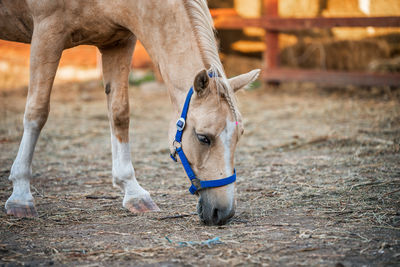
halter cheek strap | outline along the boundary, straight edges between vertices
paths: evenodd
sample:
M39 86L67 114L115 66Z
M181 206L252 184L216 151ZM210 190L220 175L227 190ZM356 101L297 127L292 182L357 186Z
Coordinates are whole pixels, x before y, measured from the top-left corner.
M176 124L177 130L174 141L175 152L169 156L177 163L176 155L177 153L186 173L191 182L191 187L190 185L189 192L194 195L199 190L207 188L219 187L227 185L236 182L236 171L230 176L225 178L213 180L201 180L196 177L184 152L183 153L182 144L181 145L183 131L185 127L187 115L191 98L194 91L192 86L187 95L182 111L181 115ZM210 72L209 74L210 78L214 77Z

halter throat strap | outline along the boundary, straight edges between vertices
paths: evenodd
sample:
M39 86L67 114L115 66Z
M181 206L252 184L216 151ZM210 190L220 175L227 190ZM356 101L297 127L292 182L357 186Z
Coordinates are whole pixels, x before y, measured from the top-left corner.
M190 194L194 194L202 189L208 188L219 187L227 185L236 182L236 171L230 176L225 178L212 180L201 180L196 177L184 152L183 151L181 141L182 143L182 135L186 124L186 120L191 98L194 91L193 87L191 87L186 97L184 105L182 111L181 115L176 124L177 130L173 144L175 148L175 152L169 156L177 163L176 155L177 153L186 173L191 183L189 190ZM209 73L210 78L214 77L213 73Z

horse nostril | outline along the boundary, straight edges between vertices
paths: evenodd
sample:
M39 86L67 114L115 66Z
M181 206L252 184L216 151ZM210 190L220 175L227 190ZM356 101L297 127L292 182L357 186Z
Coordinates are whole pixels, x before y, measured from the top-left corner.
M218 212L219 213L218 209L214 209L213 212L212 216L212 220L214 224L218 224L219 222L219 216Z
M234 204L229 206L216 204L212 202L208 201L207 197L201 196L198 201L197 206L197 212L200 219L204 224L209 225L221 225L226 224L229 220L234 214L235 210Z

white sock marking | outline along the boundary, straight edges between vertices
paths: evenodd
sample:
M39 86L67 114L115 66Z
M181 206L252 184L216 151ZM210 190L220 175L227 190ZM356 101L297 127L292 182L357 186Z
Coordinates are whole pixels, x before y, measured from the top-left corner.
M33 121L24 121L24 131L22 139L19 148L17 156L12 166L9 179L13 182L13 190L12 194L6 203L11 202L26 204L34 201L30 190L30 180L32 176L32 172L31 167L34 150L37 141L39 136L40 132L37 122Z
M140 198L145 196L149 196L148 192L140 186L136 179L134 169L131 161L130 148L129 143L122 143L111 133L112 153L112 165L113 184L120 186L124 190L125 194L124 201L123 205L129 200L133 198Z

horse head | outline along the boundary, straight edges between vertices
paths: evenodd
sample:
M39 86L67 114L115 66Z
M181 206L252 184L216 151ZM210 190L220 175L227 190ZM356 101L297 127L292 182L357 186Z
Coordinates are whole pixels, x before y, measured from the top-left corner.
M171 151L174 156L179 151L179 157L192 183L191 192L197 194L199 198L197 209L200 220L209 225L219 225L224 224L235 214L235 199L234 195L235 189L234 182L236 175L234 168L234 153L238 142L244 131L241 115L235 103L233 93L245 87L258 77L260 70L254 70L248 73L224 81L218 76L209 71L201 70L194 79L193 86L182 109L182 114L177 123L179 130L175 125L176 117L171 124L169 134L172 140ZM178 133L173 140L175 131Z

